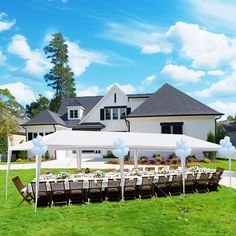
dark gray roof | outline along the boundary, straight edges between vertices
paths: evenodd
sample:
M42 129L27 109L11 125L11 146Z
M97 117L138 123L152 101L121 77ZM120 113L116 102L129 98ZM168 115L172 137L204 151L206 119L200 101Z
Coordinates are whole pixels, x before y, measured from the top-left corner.
M19 124L17 133L20 134L25 134L26 132L26 131L21 125L27 122L28 120L24 118L14 117L14 118L18 124Z
M168 84L164 84L163 86L152 95L143 103L141 105L128 115L128 117L137 117L160 116L174 116L195 115L221 115L223 114L218 112L198 101L194 99L188 95L180 91Z
M82 97L72 97L64 98L62 101L60 108L58 112L58 115L66 122L68 121L67 112L67 107L70 106L78 106L78 105L82 106L85 110L83 114L83 117L87 115L92 109L101 99L104 96L86 96ZM75 121L79 123L81 121L79 120Z
M99 122L88 122L84 123L79 124L81 125L76 126L77 131L79 128L80 130L87 129L101 129L105 127L105 125L104 125Z
M23 126L40 125L61 125L66 126L65 122L55 113L51 111L47 110L44 110L39 113L39 114L29 121L21 125Z
M236 121L232 121L226 120L225 121L221 121L221 123L227 132L236 132Z

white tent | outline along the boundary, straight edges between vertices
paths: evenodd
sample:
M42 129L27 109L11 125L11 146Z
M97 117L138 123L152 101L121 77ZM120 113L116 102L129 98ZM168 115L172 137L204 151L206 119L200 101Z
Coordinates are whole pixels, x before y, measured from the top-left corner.
M81 168L81 164L82 150L112 150L114 147L114 141L120 138L124 141L129 149L133 151L134 155L134 165L136 168L138 164L137 153L138 150L152 151L156 150L163 151L175 151L176 147L176 143L179 139L183 137L187 141L188 145L192 148L192 152L205 151L218 151L220 146L209 142L187 136L183 135L163 134L144 133L128 132L108 132L86 131L58 131L54 133L43 137L43 140L48 149L53 151L60 150L76 150L77 162L78 168ZM6 183L6 196L7 198L8 186L8 179L10 167L10 162L11 152L15 150L31 150L32 146L32 140L24 143L17 145L9 147L8 156L7 170ZM40 169L40 163L37 164L38 168L37 173L39 173Z

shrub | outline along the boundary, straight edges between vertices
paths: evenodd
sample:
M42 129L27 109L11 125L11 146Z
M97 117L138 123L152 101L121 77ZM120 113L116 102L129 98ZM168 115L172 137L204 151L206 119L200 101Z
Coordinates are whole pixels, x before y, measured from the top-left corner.
M206 158L205 158L203 162L206 163L210 163L212 161L210 159Z
M107 151L106 157L105 155L104 158L116 158L111 151Z
M156 156L155 158L157 162L160 162L164 159L160 156Z
M174 154L176 153L171 153L168 158L169 159L177 158L178 157Z
M156 164L157 162L155 159L153 160L149 160L149 164Z
M30 158L29 159L30 162L35 162L36 160L36 158L34 157L32 157Z
M170 164L171 162L170 158L169 160L168 158L166 161L167 164Z
M165 164L168 163L164 160L163 160L159 163L161 164Z
M178 158L173 158L169 161L171 161L171 164L177 164L178 162Z
M43 157L45 160L49 160L50 156L49 157L49 152L47 151Z
M18 162L24 162L24 160L20 158L19 158L15 161Z

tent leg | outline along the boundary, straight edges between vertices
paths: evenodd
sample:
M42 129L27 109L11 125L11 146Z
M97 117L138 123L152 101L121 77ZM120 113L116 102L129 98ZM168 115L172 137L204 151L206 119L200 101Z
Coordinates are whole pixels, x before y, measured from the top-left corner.
M124 201L124 157L118 159L120 159L120 170L121 184L121 201Z
M186 159L185 158L181 158L182 172L182 182L183 192L183 196L185 196L185 161Z
M9 179L10 165L11 161L12 151L9 151L8 149L7 162L7 166L6 181L6 201L8 198L8 185Z
M134 168L138 168L138 160L137 153L137 149L134 149Z
M231 180L232 181L231 177L232 173L231 169L232 169L231 163L232 165L231 158L230 156L229 161L229 185L231 189L232 184Z
M39 185L40 172L41 166L41 156L37 156L36 154L36 185L35 200L35 213L37 210L38 197Z
M81 168L82 163L81 165L82 162L82 150L80 149L78 150L76 150L76 155L77 169L80 170Z

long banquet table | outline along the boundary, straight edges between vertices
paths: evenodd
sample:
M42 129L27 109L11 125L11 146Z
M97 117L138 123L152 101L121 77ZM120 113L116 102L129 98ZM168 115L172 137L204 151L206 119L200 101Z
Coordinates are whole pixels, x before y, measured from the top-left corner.
M87 174L82 173L76 174L70 174L62 173L58 175L49 174L45 174L40 176L40 182L46 182L47 191L51 191L50 184L50 182L64 181L65 185L65 190L69 190L69 180L73 180L75 182L79 180L83 180L83 188L88 190L89 186L89 180L94 180L95 182L99 180L102 180L102 188L104 188L108 187L108 179L119 179L120 177L120 173L116 172L102 173L102 171L98 172L100 173L96 172ZM180 168L176 170L152 171L133 171L125 172L124 174L124 178L132 179L137 178L137 185L141 185L142 181L142 177L154 176L153 183L157 183L159 179L159 176L167 176L169 177L169 181L172 181L172 176L178 174L176 175L181 175L182 173ZM196 174L196 179L200 178L201 173L207 173L209 174L209 178L212 176L213 170L204 168L192 169L194 168L190 168L186 170L185 175L185 179L187 176L187 174ZM27 192L32 193L32 190L31 183L29 183L26 190ZM35 179L31 182L35 182L36 180Z

